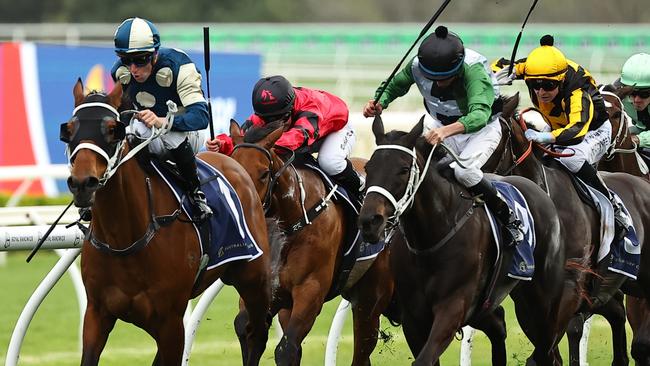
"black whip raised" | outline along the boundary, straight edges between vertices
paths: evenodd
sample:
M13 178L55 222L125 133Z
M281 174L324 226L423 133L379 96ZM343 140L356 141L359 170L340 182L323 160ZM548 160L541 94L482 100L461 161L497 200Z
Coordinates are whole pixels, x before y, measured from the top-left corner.
M214 135L213 118L211 105L210 92L210 80L209 76L210 66L210 48L209 31L209 27L203 27L204 51L204 62L206 74L207 95L207 99L209 115L209 120L210 140L214 139Z
M28 257L27 256L26 262L29 263L33 257L37 252L43 244L53 230L56 226L65 213L71 206L73 204L72 200L68 205L53 223L36 245L32 250Z
M510 75L513 71L516 54L524 28L530 16L538 1L539 0L534 0L529 10L521 27L521 29L517 37L512 51L508 73L507 75Z
M431 27L446 7L452 0L445 0L429 21L424 27L414 42L400 61L386 80L381 86L379 92L376 96L374 100L374 104L378 104L377 103L383 94L387 86L392 79L395 75L405 60L417 43L426 33Z

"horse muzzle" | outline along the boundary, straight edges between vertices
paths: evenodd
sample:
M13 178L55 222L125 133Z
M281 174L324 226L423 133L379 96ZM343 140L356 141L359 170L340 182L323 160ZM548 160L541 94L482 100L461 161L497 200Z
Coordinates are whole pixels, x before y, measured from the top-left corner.
M74 176L70 176L67 180L67 184L70 191L73 195L73 199L75 206L82 208L92 206L94 201L95 193L99 187L99 180L97 177L89 176L82 178L78 178Z
M379 242L385 226L386 221L382 215L377 213L366 214L362 211L360 214L358 222L358 226L361 232L364 241L373 244Z

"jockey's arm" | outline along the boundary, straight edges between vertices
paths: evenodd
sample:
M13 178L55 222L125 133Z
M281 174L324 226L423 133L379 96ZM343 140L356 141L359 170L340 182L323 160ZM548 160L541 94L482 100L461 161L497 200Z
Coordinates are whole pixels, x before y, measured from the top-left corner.
M408 93L411 87L415 82L411 69L411 65L414 59L411 59L403 69L399 71L386 87L382 96L379 100L379 102L384 109L394 100ZM375 98L378 94L385 82L385 80L376 91Z
M466 74L464 78L464 86L467 97L467 113L457 121L463 125L466 133L470 133L475 132L486 126L491 116L492 112L491 108L495 100L495 95L491 79L481 64L478 63L466 69Z
M594 116L594 110L593 103L589 94L578 88L572 92L570 99L570 111L567 116L568 120L566 125L560 128L555 129L551 132L558 144L573 144L577 141L581 140L589 129L589 126Z

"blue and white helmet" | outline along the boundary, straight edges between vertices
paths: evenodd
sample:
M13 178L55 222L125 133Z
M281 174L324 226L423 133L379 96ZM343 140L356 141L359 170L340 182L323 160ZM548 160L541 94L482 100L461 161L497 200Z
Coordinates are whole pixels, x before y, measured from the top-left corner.
M160 46L160 35L154 24L147 20L137 17L124 20L117 29L114 36L115 52L118 54L123 54L145 52L156 52Z

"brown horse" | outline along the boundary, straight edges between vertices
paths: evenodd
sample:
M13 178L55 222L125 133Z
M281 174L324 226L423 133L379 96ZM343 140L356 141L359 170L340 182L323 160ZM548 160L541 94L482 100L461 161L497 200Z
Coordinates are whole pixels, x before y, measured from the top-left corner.
M280 314L285 334L293 334L291 318L304 319L295 309L302 309L306 301L319 308L311 292L303 293L303 288L319 284L317 295L320 302L336 278L341 253L343 225L350 225L340 212L340 202L335 201L310 225L304 227L293 235L289 235L283 260L281 282L280 286L284 294L273 307L282 307ZM273 148L282 131L273 127L247 130L246 136L241 136L238 124L232 121L230 134L235 144L235 150L232 155L247 171L255 183L260 197L265 203L269 216L276 218L286 226L296 221L303 214L299 196L301 182L305 189L305 208L320 202L327 193L321 179L311 170L282 159ZM379 254L374 262L366 261L367 271L356 275L358 282L344 290L343 295L352 302L354 329L354 346L353 365L370 365L370 356L376 345L379 326L379 316L384 313L392 322L399 321L399 310L394 303L389 306L394 287L393 278L387 259L393 251L401 252L406 247L402 236L400 232L393 237L389 247ZM506 365L505 341L506 333L503 308L499 307L471 325L486 333L492 344L492 356L495 365ZM358 171L362 170L366 161L362 159L352 158L353 163ZM276 363L287 357L277 352ZM308 333L311 323L308 328L302 331Z
M465 188L445 177L434 166L444 154L440 146L434 149L420 138L423 128L423 119L408 133L396 131L385 134L381 118L377 115L373 124L373 132L378 146L366 166L368 191L359 218L359 223L365 240L375 242L397 225L404 231L409 254L399 269L395 272L399 302L409 305L402 310L403 330L415 358L414 365L428 365L436 362L453 338L454 333L470 320L481 314L486 304L484 296L488 292L492 301L486 309L497 305L509 292L513 298L522 328L535 347L531 360L541 365L553 365L559 362L553 352L569 319L559 309L564 276L564 251L559 240L559 221L553 204L540 188L528 180L520 177L507 177L502 179L517 187L531 204L530 209L535 222L544 223L531 228L537 237L535 252L535 274L531 282L521 282L501 274L495 282L490 280L497 253L486 211L475 208L476 203ZM432 156L432 166L427 163L426 156Z
M632 140L628 127L628 117L624 112L622 99L626 97L633 91L633 87L624 87L616 89L610 86L605 86L600 90L605 100L612 127L612 144L608 153L599 163L598 168L603 171L618 172L624 172L650 180L650 175L644 172L639 163L640 158L636 150L636 146ZM628 295L626 299L627 315L633 332L632 353L634 359L641 365L650 365L650 308L646 299Z
M370 365L370 355L376 346L380 315L387 309L393 292L393 285L388 268L388 250L382 251L374 260L368 260L358 263L364 268L352 271L354 277L333 294L332 289L337 286L341 270L347 230L354 224L347 220L342 200L333 200L326 203L321 212L312 222L299 229L292 228L310 209L329 199L330 190L324 185L321 177L311 169L292 165L291 161L282 160L273 147L284 129L273 124L248 130L245 137L241 135L238 125L235 121L231 125L231 136L236 147L231 157L239 162L252 179L269 217L278 218L281 227L287 234L287 243L282 255L279 271L279 287L273 297L272 314L279 313L284 334L275 351L275 360L278 365L294 365L300 363L302 342L310 330L325 301L342 292L344 296L351 301L354 319L355 345L353 365ZM366 162L359 159L353 159L357 168Z
M589 267L595 266L599 240L598 214L594 209L582 204L566 172L562 169L543 165L541 159L542 152L524 138L524 124L510 115L504 113L510 133L509 150L503 157L511 167L506 170L529 178L546 189L557 206L567 251L567 258L574 263L581 263ZM642 183L642 179L621 173L603 176L609 188L616 192L623 201L632 216L639 242L643 244L645 239L644 226L650 224L650 214L646 209L650 203L650 186ZM603 309L592 309L597 313L603 313L612 326L614 343L614 364L621 365L627 364L623 310L614 297ZM586 299L576 292L576 285L583 288L588 286L591 276L586 276L587 272L581 273L573 271L576 276L565 289L566 299L573 305L565 307L568 311L576 311L575 306ZM650 283L642 279L646 275L643 269L645 259L642 254L639 278L641 283ZM570 362L579 362L572 358Z
M123 94L118 83L110 94L92 93L85 96L80 80L74 87L75 117L61 128L63 138L74 151L71 155L71 176L67 179L77 207L92 207L92 220L87 240L83 243L81 269L88 300L83 327L83 344L82 365L97 365L108 337L117 319L132 323L149 333L155 340L158 348L154 365L179 365L182 359L184 339L183 316L188 300L198 295L218 278L237 289L245 304L240 316L248 319L246 343L250 346L242 357L245 365L257 365L264 350L268 335L267 317L270 301L269 245L263 211L252 183L241 167L233 159L214 153L201 154L201 159L221 171L226 176L238 195L253 238L264 254L251 261L233 261L209 270L198 276L201 257L201 250L196 232L185 213L181 213L173 193L158 176L148 174L135 159L124 159L135 148L126 143L124 127L116 110Z

